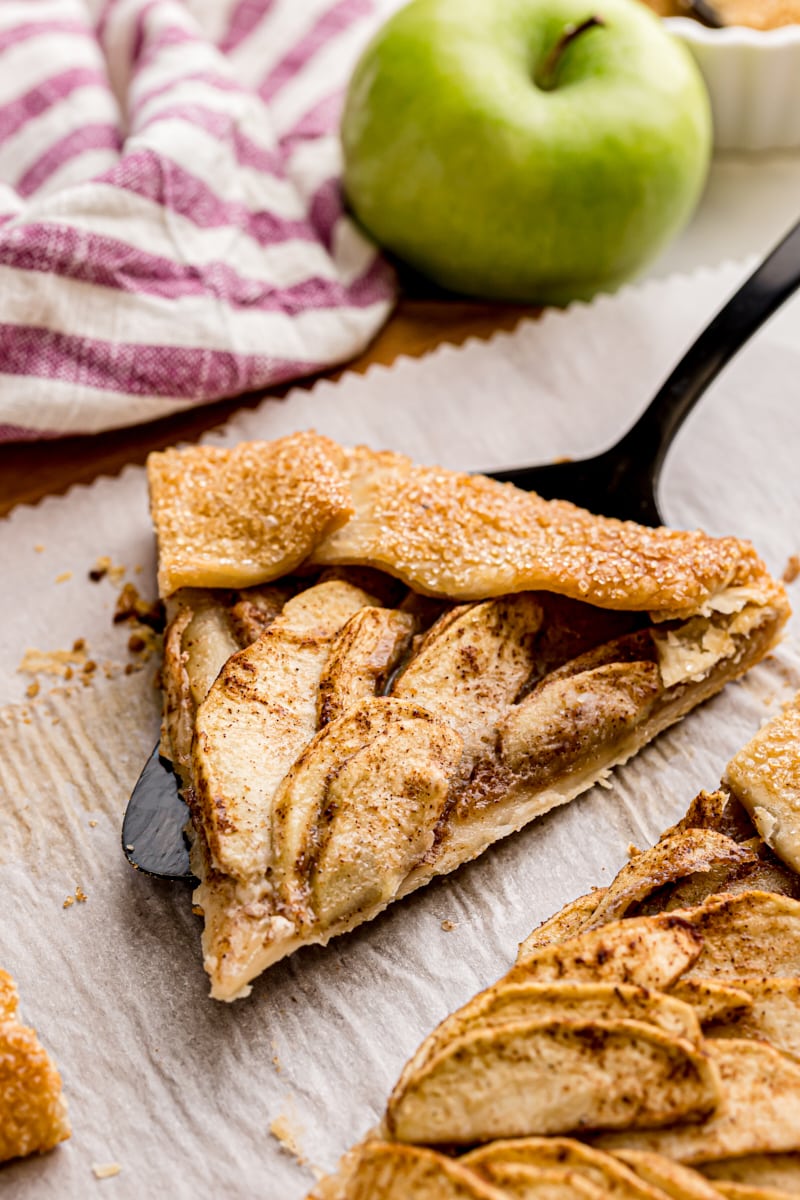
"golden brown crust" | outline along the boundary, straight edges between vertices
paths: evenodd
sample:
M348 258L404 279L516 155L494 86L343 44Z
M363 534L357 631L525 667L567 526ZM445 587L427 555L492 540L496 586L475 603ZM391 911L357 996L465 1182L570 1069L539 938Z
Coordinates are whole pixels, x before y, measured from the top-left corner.
M151 454L148 463L153 517L159 540L159 587L164 596L182 586L243 587L279 577L306 560L322 566L362 565L387 571L423 594L459 600L485 599L513 592L543 589L611 610L657 611L660 617L681 616L720 601L720 594L739 587L765 597L776 590L750 544L730 537L714 539L703 533L656 529L596 516L565 501L552 501L482 476L416 465L403 455L360 447L349 451L313 433L302 433L270 443L244 443L234 448L194 447Z
M166 598L181 587L245 587L285 575L303 561L320 539L348 518L350 511L349 493L336 464L341 457L338 445L309 431L271 442L243 443L232 448L201 446L150 453L147 464L152 516L159 542L159 593Z
M800 872L800 755L797 748L800 743L800 701L796 698L779 716L768 723L728 765L725 780L748 812L761 837L792 870Z
M555 592L602 607L629 610L657 610L665 615L682 615L696 610L730 587L760 586L769 579L751 546L734 538L713 539L702 533L655 529L593 515L565 501L550 501L486 477L415 465L405 456L360 447L347 453L346 477L356 510L346 525L316 547L311 561L322 566L364 562L400 577L417 591L466 601L533 589Z
M14 1018L18 1007L18 992L13 978L5 970L0 969L0 1020Z
M32 1029L20 1023L16 1016L17 994L13 979L0 969L0 1162L38 1152L45 1152L70 1136L70 1129L58 1071Z

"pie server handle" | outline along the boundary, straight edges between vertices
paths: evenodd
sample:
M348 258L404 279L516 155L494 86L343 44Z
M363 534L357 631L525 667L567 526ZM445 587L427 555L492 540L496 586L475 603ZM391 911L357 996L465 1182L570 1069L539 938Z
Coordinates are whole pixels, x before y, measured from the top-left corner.
M122 844L125 855L132 866L154 876L173 880L194 878L190 869L188 844L184 831L189 821L189 808L179 795L177 778L168 761L160 756L157 744L145 765L129 800L122 827Z

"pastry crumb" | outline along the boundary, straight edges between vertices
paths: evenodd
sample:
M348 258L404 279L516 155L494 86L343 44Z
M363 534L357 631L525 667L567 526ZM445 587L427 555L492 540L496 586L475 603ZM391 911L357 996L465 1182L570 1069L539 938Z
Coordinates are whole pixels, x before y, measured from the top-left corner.
M446 932L452 931L457 928L457 923L450 919L446 919L441 921L441 928Z
M98 822L96 819L89 819L88 824L90 828L94 828L97 826Z
M627 845L627 853L630 858L635 858L643 852L632 842Z
M44 552L45 548L44 544L34 544L34 552L40 553Z
M88 575L89 579L93 582L98 582L107 576L113 583L117 584L121 581L125 574L126 570L125 566L114 565L110 556L104 555L98 558L93 567L89 570Z
M75 903L75 897L69 894L64 900L62 906L65 910L70 907Z
M71 579L73 574L71 570L69 570L62 572L55 578L55 583L58 584L65 582Z
M76 902L80 903L84 903L88 900L88 896L78 884L75 890L75 898Z
M26 689L26 693L27 697L32 699L36 697L40 690L40 683L35 679Z
M122 1168L120 1164L115 1162L101 1163L92 1163L92 1172L98 1180L110 1178L120 1174Z
M789 584L794 582L800 575L800 554L795 554L790 556L788 560L782 576L783 582Z
M115 625L123 622L134 621L159 631L164 628L164 607L160 600L148 601L141 597L136 587L131 583L126 583L117 598L113 619Z
M299 1165L306 1165L306 1160L300 1148L298 1140L298 1131L294 1129L288 1117L284 1114L281 1114L270 1123L269 1132L279 1143L284 1150L294 1156Z
M160 649L160 636L152 627L146 625L138 625L137 629L128 638L128 649L130 653L140 657L144 661L148 661L154 652Z
M66 679L72 678L75 667L83 667L87 659L86 644L84 639L78 639L74 644L72 650L58 650L44 651L34 648L27 649L17 669L18 672L33 675L43 674L58 675Z

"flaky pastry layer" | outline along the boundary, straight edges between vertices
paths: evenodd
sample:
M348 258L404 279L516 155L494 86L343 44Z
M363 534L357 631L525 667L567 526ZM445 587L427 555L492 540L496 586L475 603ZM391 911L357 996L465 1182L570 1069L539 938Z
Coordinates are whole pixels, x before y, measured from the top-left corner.
M417 465L403 455L360 447L347 453L344 474L355 510L346 524L315 548L311 561L318 565L368 564L398 576L416 591L459 600L473 600L515 591L546 590L605 608L657 611L680 616L702 607L728 588L758 584L765 577L763 568L750 545L734 538L713 539L703 533L648 527L595 515L566 501L549 500L488 477Z
M285 574L302 562L321 539L351 514L349 495L338 466L342 456L336 444L313 433L300 433L272 442L243 443L232 448L197 446L151 453L147 462L152 517L158 538L159 554L158 582L160 595L165 598L181 587L245 587Z
M152 511L159 542L159 586L165 597L180 587L244 587L276 579L306 560L317 566L367 565L391 573L417 592L463 602L528 590L545 590L611 609L654 611L666 618L713 607L721 593L741 588L756 596L769 580L751 545L731 537L714 539L703 533L651 528L598 516L564 501L551 501L483 476L416 465L403 455L360 447L349 451L313 433L303 433L271 443L245 443L235 448L195 447L152 454L148 461Z

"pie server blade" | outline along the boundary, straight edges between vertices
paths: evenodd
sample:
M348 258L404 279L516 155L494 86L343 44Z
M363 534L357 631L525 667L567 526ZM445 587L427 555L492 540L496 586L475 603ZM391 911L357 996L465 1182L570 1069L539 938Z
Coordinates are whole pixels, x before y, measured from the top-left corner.
M161 757L156 744L135 786L125 813L122 829L122 843L124 852L131 865L152 875L169 879L194 879L190 868L188 844L184 831L189 820L189 810L179 793L177 779L168 761Z
M549 498L567 499L594 512L651 525L662 524L656 497L661 469L674 436L707 387L762 324L792 295L800 284L800 223L796 224L702 332L631 429L614 446L593 458L500 471L490 476ZM166 760L160 758L156 746L131 795L123 824L122 844L129 863L148 874L169 879L192 879L185 831L190 810L179 796L177 779Z

